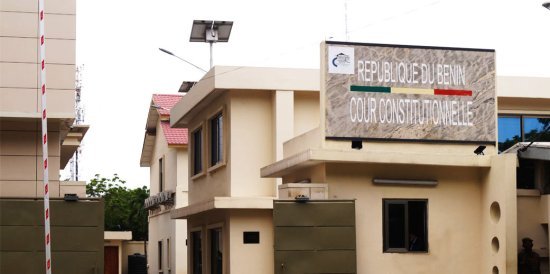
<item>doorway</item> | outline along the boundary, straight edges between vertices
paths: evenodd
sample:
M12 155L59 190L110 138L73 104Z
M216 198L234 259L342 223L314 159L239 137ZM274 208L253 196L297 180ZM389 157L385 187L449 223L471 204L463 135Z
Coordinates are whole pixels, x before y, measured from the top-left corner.
M118 252L119 254L118 246L105 246L104 249L104 274L119 274L119 259Z

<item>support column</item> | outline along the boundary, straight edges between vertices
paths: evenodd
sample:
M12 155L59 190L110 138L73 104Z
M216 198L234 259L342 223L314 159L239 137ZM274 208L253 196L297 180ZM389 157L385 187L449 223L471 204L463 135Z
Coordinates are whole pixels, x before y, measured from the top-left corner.
M286 91L278 90L274 92L273 107L273 114L275 139L275 161L283 160L283 143L294 137L294 91ZM277 177L277 186L281 184L283 179ZM278 193L277 188L274 193Z

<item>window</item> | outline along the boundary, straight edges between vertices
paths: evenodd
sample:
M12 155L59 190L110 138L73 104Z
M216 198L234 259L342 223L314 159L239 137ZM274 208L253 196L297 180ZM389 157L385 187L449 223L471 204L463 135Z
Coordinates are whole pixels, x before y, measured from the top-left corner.
M383 220L384 231L383 244L384 252L428 252L427 213L427 200L383 199Z
M202 256L201 235L201 231L193 231L195 232L191 232L190 236L191 246L191 266L192 274L202 274Z
M214 166L219 163L223 162L223 117L222 113L219 113L213 117L210 121L210 166Z
M159 158L159 192L165 191L164 190L164 162L163 164L164 157L160 157L162 158Z
M192 148L192 158L193 156L192 165L193 176L202 172L202 127L201 127L197 129L192 133L192 139L193 143Z
M536 160L518 158L518 166L516 169L516 187L519 189L536 189L536 182L535 184L536 177Z
M543 141L547 142L550 141L550 132L546 131L546 132L543 131L550 126L550 117L523 117L523 129L524 139L526 142L535 141Z
M498 117L498 148L499 152L503 152L512 146L516 143L521 141L521 121L519 117Z
M518 142L526 142L535 141L546 142L550 141L550 131L545 131L550 125L550 117L540 117L517 115L503 115L498 117L498 146L499 152L503 152Z
M162 246L162 240L160 241L158 241L158 269L160 274L162 271L162 264L163 260L162 251L163 247Z
M543 185L543 193L546 194L550 194L550 161L546 161L542 163L541 162L542 168L542 181L541 185Z
M222 232L222 228L209 229L210 237L210 274L223 274L223 249Z
M167 254L166 252L167 256L166 255L167 259L167 263L168 273L170 273L171 269L170 262L171 264L171 253L170 238L168 238L167 241Z

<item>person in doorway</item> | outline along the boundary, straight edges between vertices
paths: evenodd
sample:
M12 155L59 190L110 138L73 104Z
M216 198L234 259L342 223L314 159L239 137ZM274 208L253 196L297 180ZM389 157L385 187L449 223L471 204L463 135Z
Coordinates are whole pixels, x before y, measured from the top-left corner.
M523 249L518 255L518 274L541 274L540 267L540 257L537 253L532 250L533 244L533 240L527 237L522 239L522 243Z

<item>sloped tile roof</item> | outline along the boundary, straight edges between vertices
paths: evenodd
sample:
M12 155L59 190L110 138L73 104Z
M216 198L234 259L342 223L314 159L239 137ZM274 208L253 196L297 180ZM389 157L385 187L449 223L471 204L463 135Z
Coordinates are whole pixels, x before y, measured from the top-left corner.
M184 145L188 144L188 132L186 128L171 128L169 121L161 121L161 127L168 145ZM157 108L158 113L162 117L169 117L171 108L180 101L183 95L175 94L154 94L152 99L153 103Z
M188 145L188 134L186 128L171 128L169 122L170 112L171 108L181 100L183 96L182 94L153 94L150 108L149 109L147 118L145 135L140 160L140 166L145 167L150 167L151 163L151 159L155 144L155 134L150 133L157 130L157 125L160 119L160 126L162 129L164 137L168 145Z
M166 140L169 146L170 145L187 145L188 143L188 132L187 128L172 128L170 127L170 123L167 121L161 121L161 126Z
M174 105L178 103L183 96L184 95L172 94L153 94L153 103L157 108L158 111L161 116L169 116L170 114L170 110Z

